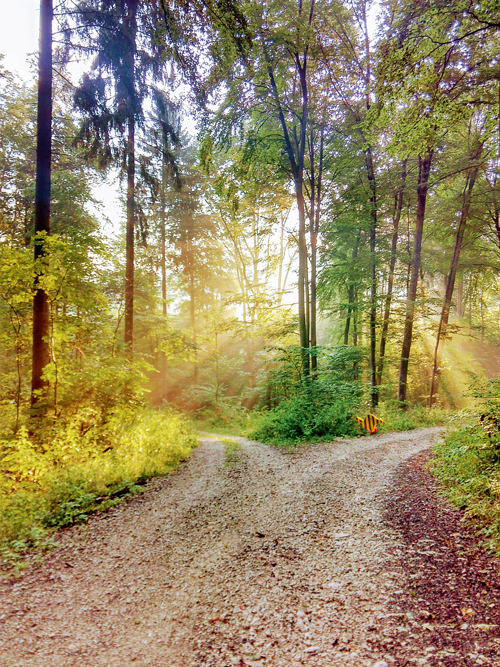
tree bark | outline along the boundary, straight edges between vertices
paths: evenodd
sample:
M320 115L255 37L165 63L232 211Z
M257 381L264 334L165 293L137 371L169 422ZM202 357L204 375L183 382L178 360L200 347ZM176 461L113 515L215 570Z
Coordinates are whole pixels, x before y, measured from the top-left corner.
M299 343L303 350L302 355L302 370L304 375L309 375L309 355L307 351L309 345L306 322L305 295L306 267L307 249L305 227L305 206L303 186L304 160L306 141L306 131L308 119L308 92L306 75L307 59L305 53L301 64L298 52L294 56L301 87L302 111L299 122L300 126L300 131L295 153L281 103L279 93L269 55L265 52L268 73L272 92L277 109L278 119L282 129L285 146L290 165L293 178L299 215L299 237L298 241L299 257L298 288Z
M370 369L371 401L372 407L376 408L378 404L378 388L376 378L377 369L376 366L376 335L377 301L376 264L376 256L375 252L376 246L377 219L378 215L377 206L377 194L376 183L371 146L365 152L367 175L370 191L370 216L371 216L369 237L370 259L370 319L369 328L370 350Z
M35 262L43 257L47 252L45 239L50 233L51 166L52 148L52 35L53 5L52 0L41 0L40 9L40 32L37 121L36 178L35 205L35 243L34 254ZM34 407L41 397L47 394L49 384L43 377L44 368L50 363L49 337L50 333L50 316L48 295L40 286L38 275L35 279L35 293L33 303L33 332L31 406Z
M138 0L127 0L126 32L128 37L126 51L124 55L125 67L124 81L127 96L128 130L126 149L127 179L127 214L126 237L126 266L125 289L124 338L125 345L129 358L133 359L134 333L134 283L135 259L134 255L135 219L135 118L137 103L135 85L135 64Z
M125 289L125 334L124 339L128 354L131 358L133 354L134 330L134 247L135 225L135 121L133 117L130 117L128 123L127 154L127 215L126 238L126 266Z
M370 193L370 228L369 237L370 259L370 313L369 328L370 350L370 368L371 402L373 408L377 407L379 399L379 392L377 382L376 349L377 290L376 271L376 238L378 219L378 208L376 178L373 162L373 152L370 144L365 151L365 163ZM367 113L371 108L371 58L370 41L367 20L367 1L365 0L361 5L364 27L365 50L366 56L365 89L365 102Z
M167 319L166 268L166 179L167 175L165 161L163 158L162 171L161 196L161 277L162 301L162 312L166 324ZM167 399L167 361L165 352L161 352L161 365L160 382L161 384L160 395L162 399Z
M304 352L309 346L306 316L306 274L307 268L306 264L307 258L307 250L305 228L305 208L302 175L295 181L296 196L299 212L299 264L298 287L298 304L299 326L299 335L300 345L303 349L302 358L302 367L305 375L309 375L309 355Z
M410 278L407 298L405 322L399 374L399 390L398 394L400 405L405 410L407 406L407 383L409 360L411 348L416 298L421 261L421 251L426 204L430 172L433 156L433 151L429 149L424 157L419 157L419 168L417 188L417 204L414 248L411 266Z
M306 307L307 255L305 205L303 187L304 159L306 143L306 134L308 114L308 92L306 76L306 57L302 66L297 54L296 58L301 86L302 102L302 112L300 120L300 139L297 148L297 167L295 181L296 194L299 213L299 318L300 344L303 349L302 356L303 375L309 375L309 355L305 350L309 348L309 340L306 316Z
M188 261L190 306L190 322L193 335L194 350L193 371L193 382L196 387L198 383L198 366L197 359L196 336L195 302L195 292L194 269L194 256L192 244L192 239L188 239L188 251L189 257Z
M467 222L469 215L472 192L479 172L480 164L479 162L483 147L482 142L471 157L475 164L468 172L465 186L462 197L462 206L460 219L456 234L454 249L450 265L450 270L447 278L445 294L438 329L434 353L429 400L429 408L435 403L435 395L438 389L440 371L438 361L441 341L445 343L452 298L454 289L460 254Z
M376 382L380 386L382 380L388 331L393 288L398 238L399 234L399 226L402 210L407 171L407 160L405 159L402 164L400 184L395 195L395 201L393 221L393 230L389 268L387 294L386 294L382 329L380 340L379 361Z
M317 179L314 168L314 161L313 138L311 134L311 154L310 158L311 168L311 195L310 218L311 271L310 282L310 341L311 347L316 348L317 344L317 241L319 230L322 193L323 160L324 156L324 128L322 127L320 131L320 144ZM311 358L311 368L314 374L317 370L317 355L315 351Z

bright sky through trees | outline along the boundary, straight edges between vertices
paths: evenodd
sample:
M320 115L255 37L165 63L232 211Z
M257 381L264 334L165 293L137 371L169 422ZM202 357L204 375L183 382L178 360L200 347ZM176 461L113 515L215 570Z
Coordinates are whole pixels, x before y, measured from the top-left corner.
M5 56L4 64L7 69L16 72L25 80L33 78L34 74L27 58L28 54L34 54L35 63L38 46L39 24L39 0L17 0L13 2L2 0L2 20L0 24L0 52Z
M4 0L2 11L2 21L0 21L0 53L4 55L3 64L7 70L17 73L24 82L33 82L36 77L36 68L39 33L39 0L18 0L11 2ZM101 204L98 208L110 222L103 221L103 232L110 234L117 233L120 218L123 217L122 209L117 197L117 188L116 179L108 178L107 180L96 185L93 190L94 196Z

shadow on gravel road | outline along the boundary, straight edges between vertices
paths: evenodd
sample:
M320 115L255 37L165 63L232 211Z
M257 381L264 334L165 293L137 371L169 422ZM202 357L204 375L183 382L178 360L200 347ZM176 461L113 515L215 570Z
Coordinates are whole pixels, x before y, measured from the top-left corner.
M426 464L431 454L428 450L400 464L397 470L391 495L386 504L385 521L399 533L403 548L401 565L409 581L409 592L394 599L394 604L401 612L399 619L395 615L392 645L399 666L415 664L415 647L420 643L421 651L416 664L451 667L485 665L491 667L500 665L500 565L498 558L486 551L473 527L465 522L463 513L451 507L438 493L438 484L427 471ZM404 642L409 642L411 649L405 649ZM406 620L406 628L400 627Z

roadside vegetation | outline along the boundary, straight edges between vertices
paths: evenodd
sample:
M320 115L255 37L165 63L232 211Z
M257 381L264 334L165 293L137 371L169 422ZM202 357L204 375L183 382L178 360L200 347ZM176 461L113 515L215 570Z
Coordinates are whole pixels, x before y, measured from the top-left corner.
M116 410L107 424L96 433L89 431L84 435L76 424L57 425L36 442L23 427L14 438L0 441L3 473L0 479L0 555L4 561L11 564L22 563L22 555L32 547L50 546L50 537L57 529L76 523L85 522L91 513L104 510L115 505L125 498L142 491L142 485L150 478L172 472L183 461L187 459L198 442L198 438L184 417L173 411L149 408L138 411Z
M435 447L435 454L431 464L431 471L442 483L445 495L455 505L463 510L466 516L476 521L488 545L500 555L500 380L483 381L478 379L471 388L471 397L476 401L476 407L456 415L451 428L446 435Z

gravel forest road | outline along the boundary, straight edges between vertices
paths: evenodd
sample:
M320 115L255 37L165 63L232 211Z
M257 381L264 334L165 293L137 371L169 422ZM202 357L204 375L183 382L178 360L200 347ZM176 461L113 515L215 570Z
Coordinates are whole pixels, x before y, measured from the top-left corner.
M205 436L189 462L173 475L153 481L145 493L111 511L90 518L88 525L63 531L57 548L40 567L31 569L19 579L0 582L0 666L5 667L202 667L315 665L325 667L402 667L406 665L500 665L499 618L500 577L495 559L484 552L458 512L440 500L425 469L425 454L441 432L437 427L282 450L234 437L241 445L228 460L222 440Z

